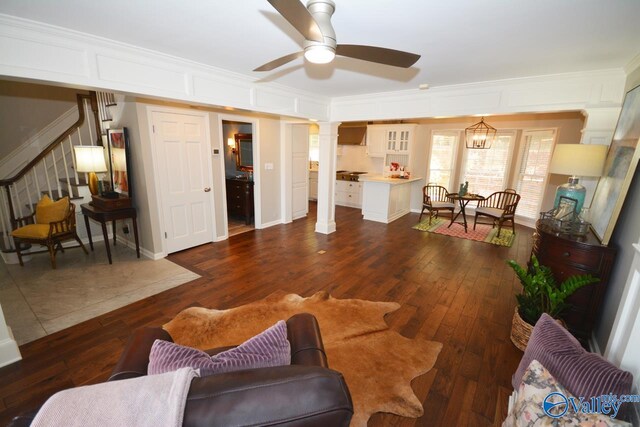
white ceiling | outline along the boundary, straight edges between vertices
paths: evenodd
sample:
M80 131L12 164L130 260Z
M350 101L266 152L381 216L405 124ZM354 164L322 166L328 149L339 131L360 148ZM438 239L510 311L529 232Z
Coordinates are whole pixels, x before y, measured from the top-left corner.
M295 88L331 97L412 89L423 83L437 86L549 74L625 67L640 51L640 0L336 0L336 11L332 20L339 43L372 45L407 51L423 55L411 69L402 69L340 57L329 65L311 65L299 59L271 72L255 73L250 70L273 59L301 50L303 38L264 0L1 0L0 12L96 35L169 54Z

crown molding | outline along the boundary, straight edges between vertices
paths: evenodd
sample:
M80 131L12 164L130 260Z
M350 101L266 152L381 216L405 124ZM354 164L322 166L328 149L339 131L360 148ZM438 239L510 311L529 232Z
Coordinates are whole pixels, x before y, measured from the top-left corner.
M624 70L627 75L628 75L635 71L636 70L640 69L640 53L634 57L631 61L625 65Z
M431 117L551 112L566 111L581 111L587 109L619 107L623 99L626 74L621 68L527 77L435 87L425 91L420 89L333 98L331 104L331 121L396 119L405 119Z
M271 82L262 82L258 79L178 57L89 34L8 15L0 14L0 75L10 78L41 81L87 88L121 92L127 94L184 101L221 107L242 109L264 113L322 120L328 119L330 98Z

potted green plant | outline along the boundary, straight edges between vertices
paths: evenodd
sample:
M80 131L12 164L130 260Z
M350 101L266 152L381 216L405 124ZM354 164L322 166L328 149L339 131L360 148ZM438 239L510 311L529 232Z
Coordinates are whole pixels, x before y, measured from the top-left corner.
M512 268L523 286L522 294L516 295L517 305L512 323L511 340L518 348L524 351L533 327L542 314L546 313L557 320L568 306L566 299L576 291L585 286L599 281L599 279L589 274L571 276L558 285L549 267L541 265L535 255L532 255L528 268L521 267L515 260L508 260L507 264Z

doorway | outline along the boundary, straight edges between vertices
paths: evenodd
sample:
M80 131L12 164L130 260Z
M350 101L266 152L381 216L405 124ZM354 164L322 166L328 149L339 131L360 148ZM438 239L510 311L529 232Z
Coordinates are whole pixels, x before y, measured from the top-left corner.
M255 229L255 207L254 156L254 135L252 123L238 121L222 120L222 129L224 161L228 233L229 237Z

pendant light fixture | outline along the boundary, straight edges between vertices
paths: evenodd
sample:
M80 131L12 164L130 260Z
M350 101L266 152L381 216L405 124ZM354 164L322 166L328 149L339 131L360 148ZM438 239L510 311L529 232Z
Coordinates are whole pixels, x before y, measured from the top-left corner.
M484 118L482 117L481 121L465 129L466 147L470 149L489 149L491 146L496 136L497 130L484 122Z

